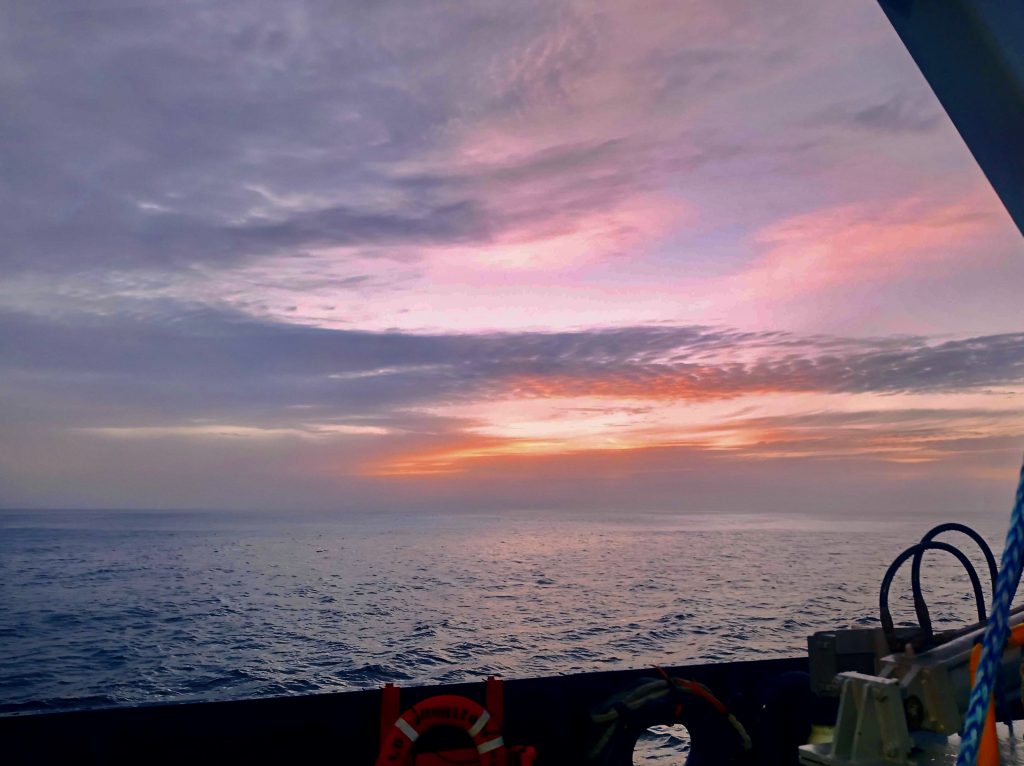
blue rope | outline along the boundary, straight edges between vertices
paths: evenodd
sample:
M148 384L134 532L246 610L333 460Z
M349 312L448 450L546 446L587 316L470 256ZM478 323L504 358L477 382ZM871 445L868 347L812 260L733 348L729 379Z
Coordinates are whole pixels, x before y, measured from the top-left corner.
M1022 467L997 581L991 613L985 630L980 659L964 722L964 729L956 766L975 766L980 739L1006 643L1010 634L1009 619L1010 605L1014 597L1024 562L1024 467Z

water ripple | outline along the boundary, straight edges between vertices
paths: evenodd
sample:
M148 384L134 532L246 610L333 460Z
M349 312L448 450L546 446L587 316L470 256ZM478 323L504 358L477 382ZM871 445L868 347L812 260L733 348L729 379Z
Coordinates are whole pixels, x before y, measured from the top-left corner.
M0 513L0 711L56 710L175 699L221 699L375 687L386 682L455 682L493 673L507 677L800 654L813 630L850 625L877 625L877 583L890 560L936 520L821 521L804 517L638 515L594 518L541 515L381 516L300 517L268 514L56 513ZM925 588L937 626L966 622L973 609L966 579L951 558L927 561ZM898 622L914 616L905 572L894 582L892 608ZM685 748L677 732L663 730L644 738L655 752ZM1000 538L1001 516L977 525L991 541Z

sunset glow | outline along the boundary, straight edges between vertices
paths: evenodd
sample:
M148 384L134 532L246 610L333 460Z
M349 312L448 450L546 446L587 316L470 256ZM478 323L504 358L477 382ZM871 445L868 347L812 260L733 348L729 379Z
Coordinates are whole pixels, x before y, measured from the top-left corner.
M904 501L938 475L949 504L986 504L1010 479L1024 431L1024 338L1020 300L1024 261L1020 236L879 9L872 3L657 2L468 4L454 11L418 4L372 4L340 14L303 5L253 11L229 3L215 12L149 10L139 16L27 4L13 12L24 34L2 46L10 137L5 146L4 281L0 282L1 502L5 505L198 508L569 507L619 503L700 510L719 497L722 508L770 502L826 511L838 482Z
M692 401L681 398L556 397L501 399L429 410L429 414L463 422L463 438L423 453L398 456L367 468L370 475L408 475L470 471L476 461L510 458L665 448L683 448L727 455L736 459L805 458L869 458L896 463L924 463L955 459L959 453L986 449L994 440L1014 438L1024 427L1024 417L1018 405L1023 391L1008 389L979 395L765 394Z

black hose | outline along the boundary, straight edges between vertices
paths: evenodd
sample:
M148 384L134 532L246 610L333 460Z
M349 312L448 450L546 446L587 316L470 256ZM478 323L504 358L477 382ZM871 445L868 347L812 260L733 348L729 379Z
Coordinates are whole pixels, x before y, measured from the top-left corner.
M964 567L970 577L974 591L979 622L987 620L985 603L980 580L972 563L959 549L946 543L930 541L915 544L902 552L892 563L883 577L879 598L881 623L886 636L891 642L895 640L895 629L888 603L890 586L895 575L904 562L916 554L929 550L942 550L954 555ZM918 613L919 622L928 616Z
M997 574L997 565L993 554L988 544L980 534L970 527L956 522L948 522L936 526L930 530L922 537L920 542L925 543L931 542L935 537L947 531L957 531L966 535L976 542L985 557L989 571L993 596L994 597ZM927 639L933 637L933 629L929 612L922 593L920 578L924 551L922 550L914 555L912 565L911 580L915 610L921 628Z

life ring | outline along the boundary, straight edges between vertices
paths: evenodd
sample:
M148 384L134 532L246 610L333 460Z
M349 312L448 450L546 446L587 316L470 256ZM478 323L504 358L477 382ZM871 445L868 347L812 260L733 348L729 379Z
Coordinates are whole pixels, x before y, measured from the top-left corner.
M413 766L413 745L426 731L441 726L452 727L463 730L472 741L478 755L478 763L482 766L506 766L507 752L500 731L487 726L492 716L481 705L466 697L455 695L438 695L421 701L402 713L382 740L376 766Z
M753 745L743 726L704 685L685 679L671 678L666 674L659 678L643 678L604 702L591 712L592 729L587 755L588 763L598 766L615 766L632 763L635 744L639 736L650 726L679 723L685 726L690 737L690 750L686 763L695 766L702 764L730 765L745 762Z

